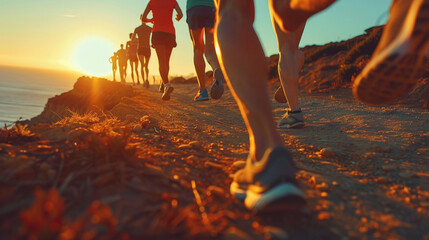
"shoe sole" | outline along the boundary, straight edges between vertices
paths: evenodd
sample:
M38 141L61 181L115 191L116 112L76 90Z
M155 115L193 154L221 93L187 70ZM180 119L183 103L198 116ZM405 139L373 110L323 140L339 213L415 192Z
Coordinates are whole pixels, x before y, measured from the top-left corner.
M412 90L419 78L420 73L424 71L429 59L429 0L413 0L403 26L397 39L390 44L387 48L370 61L356 80L353 88L353 92L357 99L365 103L372 104L382 104L391 102L405 95ZM410 29L404 26L410 26L412 24L414 29Z
M233 182L230 189L232 195L240 200L244 200L244 203L247 209L260 213L265 213L281 211L285 211L298 210L303 208L306 204L303 192L297 187L291 183L282 183L262 193L251 191L251 186L248 190L241 189L237 183Z
M170 100L170 96L174 89L174 87L170 87L164 95L163 93L162 100Z
M210 99L208 98L204 99L199 99L197 101L197 99L193 101L198 102L207 101Z
M215 71L214 75L215 81L212 85L210 91L210 97L213 99L220 99L224 92L224 78L223 73L219 70L217 71Z

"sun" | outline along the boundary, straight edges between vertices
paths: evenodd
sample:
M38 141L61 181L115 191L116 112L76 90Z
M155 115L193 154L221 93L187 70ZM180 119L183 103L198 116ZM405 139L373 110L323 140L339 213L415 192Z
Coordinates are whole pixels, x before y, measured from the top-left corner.
M114 46L110 43L104 39L99 37L92 37L83 40L76 46L74 51L73 58L73 63L75 68L84 73L93 76L103 76L108 75L111 71L111 66L108 60L113 54L115 50Z

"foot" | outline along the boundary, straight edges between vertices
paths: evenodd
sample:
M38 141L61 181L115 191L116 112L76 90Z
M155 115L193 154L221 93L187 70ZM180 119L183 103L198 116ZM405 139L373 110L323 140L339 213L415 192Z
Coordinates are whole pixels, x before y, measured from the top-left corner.
M140 81L138 79L137 84L138 85L140 85Z
M145 81L144 84L145 88L149 88L150 86L149 81Z
M172 84L167 83L164 89L164 91L162 95L162 100L169 100L170 98L170 96L174 89L171 85Z
M160 93L164 93L164 85L162 82L159 87L159 91Z
M382 104L391 102L399 98L404 96L412 90L429 61L429 20L427 16L429 15L429 0L414 0L409 2L407 7L399 6L400 2L394 2L392 6L391 16L383 32L382 38L371 60L356 79L354 83L353 90L354 95L362 102L370 104Z
M235 173L233 181L230 188L231 194L240 200L244 200L245 206L250 210L258 212L269 212L285 210L300 210L305 204L304 195L297 185L295 177L295 168L291 153L285 147L279 146L272 149L268 149L260 162L255 162L249 158L244 169L239 170Z
M279 86L274 95L274 100L279 103L287 103L287 100L284 93L282 86Z
M303 128L305 124L304 125L303 116L301 110L291 111L288 110L282 117L278 122L278 128L285 129L294 129Z
M220 99L223 94L224 90L224 76L220 68L216 68L218 69L215 69L213 74L214 76L214 81L211 87L210 94L211 98L214 99Z
M194 97L194 101L208 101L209 99L208 93L207 89L202 90L204 91L198 91L197 95Z

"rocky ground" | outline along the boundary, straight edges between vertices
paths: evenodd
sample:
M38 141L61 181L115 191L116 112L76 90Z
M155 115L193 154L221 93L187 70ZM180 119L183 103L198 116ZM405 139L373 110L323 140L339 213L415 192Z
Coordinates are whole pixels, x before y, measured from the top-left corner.
M2 129L0 134L0 231L3 239L334 239L429 239L429 112L421 108L412 108L401 105L369 106L360 104L353 99L349 88L303 96L301 102L306 120L306 128L280 131L286 145L293 153L299 170L297 177L308 198L308 209L298 212L273 215L257 215L248 211L229 194L230 176L241 167L247 153L248 143L247 133L234 100L227 89L222 99L199 103L192 102L197 85L177 84L169 102L161 101L156 85L147 90L96 79L80 78L73 91L50 99L42 115L11 129ZM284 105L273 102L273 110L277 119L284 113Z

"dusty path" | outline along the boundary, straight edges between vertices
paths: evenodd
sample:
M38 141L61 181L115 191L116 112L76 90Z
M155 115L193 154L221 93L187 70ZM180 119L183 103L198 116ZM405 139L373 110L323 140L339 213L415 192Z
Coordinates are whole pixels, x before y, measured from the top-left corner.
M52 202L65 205L50 212L64 224L51 231L51 239L58 239L59 235L78 236L63 239L79 239L80 233L96 234L98 239L125 239L162 239L415 239L429 239L429 111L392 106L376 107L359 104L352 98L348 90L302 97L302 105L306 120L306 127L298 130L280 130L286 146L293 152L298 168L297 178L307 195L308 209L298 212L263 215L255 215L244 208L242 204L230 196L229 189L232 174L240 167L236 163L247 158L248 136L237 106L228 89L221 99L198 103L193 102L196 85L176 85L170 101L162 101L156 85L147 90L134 86L135 94L130 87L104 80L97 81L87 78L79 80L73 91L51 100L44 112L46 119L57 118L49 123L39 123L35 120L30 128L37 136L29 135L25 129L17 132L10 130L0 131L0 183L0 235L5 239L12 239L38 229L39 223L52 223L51 216L40 211L43 201L34 199L34 189L41 189L46 192L52 189L59 195L50 195ZM100 100L91 114L84 105L97 98L108 99L113 106L109 111L99 111L105 100ZM277 119L284 113L284 105L273 103L273 110ZM68 105L83 113L66 116ZM91 214L105 219L97 224L90 220ZM25 222L21 216L25 212L29 215Z
M307 192L311 214L310 219L305 224L310 227L297 230L296 226L288 226L287 221L279 221L276 225L285 230L292 239L319 238L326 239L339 238L426 239L429 235L429 112L419 109L410 109L392 106L376 107L359 104L351 97L349 90L340 90L335 93L304 96L301 101L306 120L306 128L298 130L281 130L285 143L293 152L299 168L298 178ZM181 162L192 171L174 170L179 178L192 179L203 182L202 187L217 186L228 192L229 176L237 169L231 166L234 161L245 159L248 146L246 129L240 117L238 109L229 91L219 100L197 103L191 101L197 86L176 84L171 101L162 102L159 94L153 86L150 90L138 90L142 93L133 100L137 102L149 102L141 106L132 105L136 114L147 114L156 121L161 133L176 137L178 142L197 141L206 147L214 143L217 148L201 155L211 161L222 165L221 171L209 168L196 170L199 174L192 173L194 166ZM244 229L251 226L253 230L241 229L251 235L257 232L256 221L263 223L267 219L255 217L250 218L240 204L229 198L218 200L228 208L238 208L243 214L240 221ZM284 113L284 105L273 103L276 119ZM209 176L216 171L215 180ZM208 202L208 207L215 202Z

